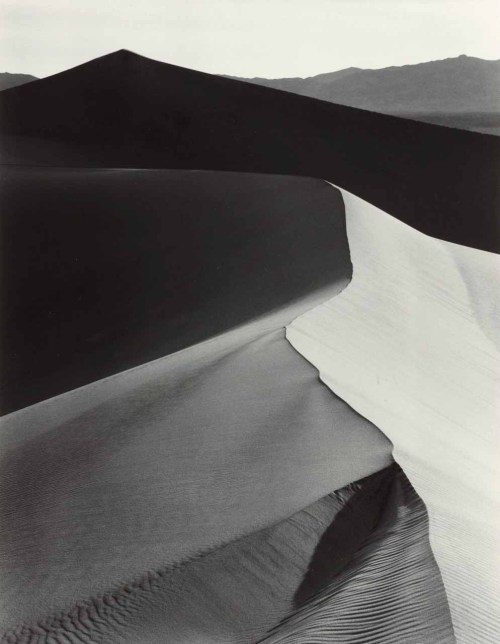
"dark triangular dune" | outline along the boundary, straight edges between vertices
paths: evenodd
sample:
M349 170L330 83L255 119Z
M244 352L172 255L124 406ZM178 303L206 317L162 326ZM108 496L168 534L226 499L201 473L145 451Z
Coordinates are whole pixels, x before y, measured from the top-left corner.
M498 250L498 231L500 139L493 137L448 129L350 108L160 63L122 50L40 81L5 91L0 95L4 163L130 167L196 168L316 176L333 181L424 232L454 242L489 250Z

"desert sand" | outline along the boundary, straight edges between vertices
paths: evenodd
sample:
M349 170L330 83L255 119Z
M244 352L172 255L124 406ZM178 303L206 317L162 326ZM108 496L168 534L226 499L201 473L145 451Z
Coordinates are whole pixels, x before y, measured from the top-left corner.
M428 235L492 251L499 251L498 227L500 192L498 177L499 138L369 112L158 62L123 49L44 79L0 92L0 160L4 164L114 168L182 168L295 175L328 179Z
M271 642L315 644L332 637L342 642L475 643L494 642L499 626L496 579L499 517L498 420L498 259L491 255L429 238L403 222L433 236L488 250L497 249L499 139L365 112L167 65L122 50L51 77L0 93L2 175L3 327L0 445L0 623L2 644L98 641L104 644L206 644ZM322 181L332 179L367 201Z
M326 642L339 642L352 644L411 643L435 642L441 644L452 644L456 643L442 578L429 545L427 515L425 507L401 470L396 469L396 474L389 485L388 494L377 524L352 555L343 569L335 569L337 549L331 548L329 559L325 558L322 566L315 562L325 576L333 567L334 574L323 588L319 587L308 603L300 607L261 641L266 644L318 644ZM377 505L372 498L365 506L367 518ZM335 535L336 522L331 525L332 533L345 543L349 541L345 534Z
M209 291L203 316L220 314L216 336L198 343L196 316L186 327L180 350L8 414L1 421L2 476L0 554L2 587L0 610L5 642L35 641L38 635L77 639L90 630L94 642L160 641L166 632L172 642L308 642L326 636L346 641L396 641L403 632L409 641L475 642L496 628L496 590L491 587L491 568L497 563L495 551L498 474L493 430L497 419L492 374L497 378L498 304L491 293L499 270L496 256L429 238L352 195L316 181L299 180L299 193L292 178L233 177L232 234L215 249L212 261L242 233L234 213L239 198L251 199L255 237L246 240L250 258L260 253L269 290L241 264L246 279L239 308L233 282L217 281L217 297ZM290 209L287 199L300 195L317 206L324 249L304 281L304 270L315 249L315 237L304 238L289 272L276 252L280 217L297 217L292 236L300 230L302 216ZM127 171L55 171L52 181L67 188L69 204L80 181L135 179L141 185L168 179L170 174ZM207 204L220 210L216 177L210 173L172 173L172 186L198 186ZM190 256L202 286L210 274L210 254L199 254L197 241ZM200 585L224 603L232 586L232 609L215 608L198 593ZM56 276L66 257L58 253L42 270ZM269 296L285 274L291 276L280 302ZM193 233L200 221L181 218L175 228ZM252 619L235 621L238 605L252 606ZM257 234L271 211L278 217L267 235ZM123 306L119 289L109 303L108 324L113 324L112 308ZM110 240L117 228L105 219L99 225ZM60 207L52 231L58 231L68 206ZM231 302L234 328L229 328L224 302ZM280 211L279 195L282 188L291 188ZM41 176L50 200L51 188L44 168ZM248 303L244 296L253 290L262 296ZM51 230L33 226L32 238ZM167 324L164 338L179 340ZM430 545L426 510L416 493L424 500L430 515ZM151 242L157 228L149 226L145 239ZM85 234L74 248L85 249ZM148 296L162 300L161 288ZM131 335L121 337L124 350ZM394 456L406 474L392 464ZM136 216L129 203L126 216Z
M228 173L163 170L32 168L3 168L0 179L2 243L1 273L7 277L0 290L2 321L0 410L2 415L183 349L335 284L349 282L351 270L342 197L319 179Z
M282 521L174 566L151 571L135 580L96 597L79 602L65 612L59 612L31 623L21 623L0 641L7 642L57 641L74 642L149 644L165 642L176 644L245 644L281 642L315 642L332 641L349 643L400 641L401 635L409 642L434 641L455 643L442 580L430 548L425 507L398 466L393 464L379 472L330 494Z
M80 602L118 588L285 519L333 491L391 465L391 443L369 422L362 418L320 382L317 371L295 351L285 339L285 326L302 313L345 289L352 271L346 245L344 216L332 189L321 182L298 179L299 193L295 192L293 178L282 178L234 177L235 185L244 186L246 215L238 218L235 195L226 216L215 189L216 178L208 173L180 174L181 190L196 186L205 199L205 213L212 197L213 226L228 236L202 255L197 242L207 223L195 217L179 220L177 230L189 230L196 244L183 257L195 285L208 290L206 301L201 298L185 323L183 342L192 341L199 325L212 314L221 333L215 337L8 414L2 419L0 433L2 483L0 555L2 587L0 610L2 625L35 624L56 611L69 611ZM322 204L312 236L300 235L295 270L284 270L291 253L280 253L280 230L270 230L280 221L280 188L291 187L281 212L289 224L285 235L296 236L312 214L308 209L300 215L287 200L305 190L306 203ZM230 253L234 240L238 249L231 262L247 281L237 280L241 294L233 297L235 273L223 271L220 280L213 276L223 247ZM57 277L57 268L65 265L63 247L42 270ZM108 317L113 323L113 308L122 306L121 289L109 290ZM259 255L262 272L254 275L245 269L244 257ZM111 240L118 226L94 218L90 221ZM125 179L155 184L155 176L125 171ZM47 297L28 284L26 295L42 295L38 306L44 311ZM60 186L75 194L62 171L55 171ZM75 173L73 180L92 184L92 172ZM177 341L174 327L164 324L165 339ZM122 172L109 172L105 174L123 186ZM62 209L52 230L54 237L63 216L72 214ZM149 298L161 298L163 281ZM284 286L279 298L271 297L280 282ZM114 257L102 251L100 260L112 262ZM121 346L125 352L130 335L124 334ZM85 373L85 362L72 367ZM227 330L230 319L242 322ZM250 224L257 233L244 236ZM83 234L75 248L86 246ZM225 177L228 199L231 178ZM77 319L74 330L86 329ZM316 252L316 270L309 260ZM86 277L95 285L95 272ZM152 244L150 227L146 239Z
M344 190L349 243L353 265L353 280L343 293L299 317L286 329L290 343L320 371L323 383L384 432L394 445L394 455L429 510L431 545L443 577L458 643L495 642L500 628L500 585L494 571L500 569L500 443L498 439L500 374L498 350L498 278L500 274L500 259L492 254L443 242L423 235Z

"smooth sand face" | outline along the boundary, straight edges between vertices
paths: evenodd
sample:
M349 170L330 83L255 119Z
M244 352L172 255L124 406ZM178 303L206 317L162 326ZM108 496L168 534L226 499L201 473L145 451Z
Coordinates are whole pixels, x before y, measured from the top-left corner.
M497 257L489 253L454 244L448 243L446 246L452 259L459 271L464 283L474 315L480 327L489 340L495 344L500 351L500 299L498 295L498 287L500 279L500 263Z
M360 634L375 636L381 641L417 633L423 641L453 642L449 613L440 574L430 550L427 519L424 506L399 468L394 465L330 494L281 522L243 537L177 566L149 572L131 583L114 589L99 597L78 602L64 614L41 619L37 626L25 624L10 632L11 641L39 641L38 635L49 635L56 641L90 641L94 644L147 644L168 642L172 644L252 644L256 642L312 642L322 632L336 641L357 642Z
M254 323L211 341L7 416L2 423L2 484L1 505L2 623L11 626L22 620L32 620L56 608L65 609L77 601L189 557L280 520L338 488L389 465L392 460L389 440L319 382L318 372L288 345L282 326L266 331Z
M287 290L280 306L266 297L275 290L275 281L259 285L264 297L260 308L244 307L247 284L240 284L243 295L236 300L252 320L205 342L12 413L3 419L0 431L2 481L0 495L1 623L7 626L40 618L55 610L69 610L74 603L113 588L281 520L336 489L388 466L392 461L390 441L320 382L317 371L286 342L284 328L296 316L339 293L350 281L350 263L341 238L339 247L332 246L332 270L327 277L319 270L317 282L305 283L300 269L295 292L282 274L263 274L263 282L280 279ZM259 178L240 178L252 196ZM213 297L221 302L220 319L225 322L223 290ZM165 178L161 172L145 179L157 186ZM273 199L279 201L280 192L265 179ZM216 179L203 175L206 195ZM108 173L122 185L123 172ZM293 178L279 179L278 185L293 185ZM131 171L127 179L143 179ZM261 218L268 220L270 211L266 209ZM337 229L346 232L340 220Z
M307 178L177 170L26 168L3 168L0 181L2 245L0 297L2 314L0 413L5 414L194 345L308 296L313 292L350 279L351 270L342 197L321 181Z
M494 571L499 569L500 499L500 444L497 433L499 422L500 360L493 338L497 324L491 316L498 310L498 289L493 288L500 261L497 256L461 248L425 236L343 190L354 279L342 294L299 317L287 329L287 337L293 346L319 369L324 383L382 430L394 445L394 455L429 510L431 544L443 576L458 642L494 642L500 629L500 588Z

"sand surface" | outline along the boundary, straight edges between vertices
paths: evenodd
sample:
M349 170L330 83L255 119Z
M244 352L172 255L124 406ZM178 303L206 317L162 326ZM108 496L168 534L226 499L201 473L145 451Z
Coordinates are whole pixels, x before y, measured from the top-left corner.
M67 611L44 617L35 624L20 624L0 642L41 642L40 635L52 641L101 644L148 644L168 642L172 644L254 644L258 642L319 642L327 635L336 642L352 643L362 641L388 642L403 634L406 642L454 642L446 597L440 574L430 549L425 508L399 468L394 465L334 492L278 523L231 542L179 565L152 571L132 582L76 604Z
M169 65L121 50L36 82L0 92L0 160L2 164L138 168L182 168L295 175L323 178L342 186L417 229L436 237L496 252L500 247L498 228L500 189L498 178L499 138L378 114Z
M325 226L329 203L337 220L329 263L327 251L317 264L317 282L296 282L277 308L268 297L256 308L242 304L240 324L205 341L11 413L1 421L0 548L0 623L14 635L4 642L36 641L38 635L106 642L162 642L165 635L178 644L237 642L313 642L327 636L343 642L366 642L369 632L379 641L454 642L441 570L459 642L474 642L495 626L496 590L490 587L495 535L491 512L497 509L493 427L496 413L490 380L495 371L496 303L478 285L493 287L497 269L494 256L430 239L343 191L354 274L351 284L337 199L323 199L325 192L340 193L326 185L320 192ZM392 465L392 440L396 457L429 509L432 546L439 570L429 547L425 508L403 474ZM250 178L246 194L255 196L259 178ZM205 195L214 189L214 179L203 175ZM307 254L298 253L295 269L299 275ZM140 184L157 178L134 175ZM225 321L223 281L220 314ZM257 199L253 211L271 203ZM259 281L241 286L244 294ZM312 184L304 192L310 204ZM286 198L282 218L292 203ZM330 272L320 275L324 260ZM240 608L247 618L235 619ZM64 185L74 195L71 180Z
M370 423L361 417L320 382L317 371L289 346L279 319L273 318L271 330L256 323L189 349L6 416L1 427L2 474L0 559L2 587L0 610L3 624L12 625L23 620L31 621L55 610L68 608L77 601L122 584L279 521L338 488L389 465L392 460L390 442Z
M499 420L500 363L498 352L498 282L500 257L442 242L419 233L344 190L349 243L354 270L352 282L340 295L297 318L286 330L290 343L320 371L322 380L335 392L384 432L394 445L394 455L429 510L431 544L443 577L458 643L495 642L500 631L500 585L495 571L500 570L500 459Z
M322 562L326 582L304 605L299 607L262 640L262 644L321 644L328 642L347 644L421 644L425 643L454 644L455 640L447 600L440 573L431 551L428 536L428 522L425 507L401 470L397 469L387 488L387 495L376 525L357 547L344 566L328 579L328 571L332 569L336 560L333 546L329 553L329 559ZM376 505L373 498L365 507L366 518ZM332 524L332 540L335 544L335 523Z
M232 299L233 285L219 279L217 294L210 290L186 325L188 341L207 315L207 323L224 332L211 339L11 413L2 419L0 431L1 468L0 509L1 623L8 626L36 621L56 610L69 610L74 604L279 521L337 489L390 465L392 444L372 425L320 383L317 370L294 351L285 338L285 326L300 314L343 290L351 277L343 214L325 194L333 191L327 186L299 178L299 188L309 204L317 186L323 209L318 215L325 228L313 227L328 253L318 252L315 273L300 264L317 249L309 245L314 237L299 236L298 266L286 273L290 280L283 279L283 259L273 243L281 234L263 235L259 225L269 220L273 202L279 219L266 224L269 234L280 218L306 224L311 211L300 214L287 195L280 212L280 187L295 185L292 178L264 179L264 200L258 177L233 178L252 202L250 210L255 216L249 225L257 226L254 247L246 238L244 246L261 252L263 275L250 275L240 260L240 271L248 281L239 283L240 295ZM108 171L104 180L122 185L135 180L158 186L168 175ZM204 173L180 173L181 189L197 187L206 197L218 182ZM217 251L238 239L234 210L225 209L218 224L223 230L232 214L231 238L220 241L207 261L209 275L216 267ZM93 185L92 171L69 178L65 172L55 171L71 198L75 193L73 182ZM103 304L113 322L113 303L119 308L124 301L107 289L111 301ZM40 180L49 193L65 194L49 183L43 171ZM200 287L207 283L203 262L197 264ZM229 315L245 322L225 332ZM195 216L176 228L191 230L197 225ZM174 328L165 324L165 337L176 340ZM110 239L116 224L100 224ZM95 260L105 264L108 256L105 248ZM289 228L285 235L297 236L301 226ZM284 292L276 293L276 280L282 280ZM241 245L233 263L246 255ZM229 204L240 203L241 189ZM119 346L127 352L126 333ZM60 222L67 211L61 209L56 221ZM199 252L195 246L190 257L197 259ZM44 292L38 308L45 310ZM77 373L81 365L69 363ZM85 328L77 319L75 329Z
M0 413L5 414L164 356L207 339L331 285L350 280L351 270L342 197L320 180L247 174L166 170L30 168L3 168L0 177L0 220L2 240L0 304L2 317Z

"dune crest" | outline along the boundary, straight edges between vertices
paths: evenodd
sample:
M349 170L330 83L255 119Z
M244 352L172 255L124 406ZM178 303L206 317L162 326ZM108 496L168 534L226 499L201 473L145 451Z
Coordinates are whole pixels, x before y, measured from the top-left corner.
M122 50L38 81L0 92L0 163L6 164L77 167L179 168L295 175L331 180L428 235L496 252L500 247L497 227L499 196L498 165L500 138L441 127L335 104L154 61Z
M484 276L498 275L500 258L483 252L477 259L474 252L426 236L343 190L353 270L353 282L337 297L298 317L287 329L287 338L296 349L319 370L323 381L358 412L379 427L394 444L394 454L429 511L431 544L443 577L458 643L494 641L500 629L500 584L491 572L500 568L500 539L500 444L497 433L499 422L500 363L497 348L490 338L494 322L489 318L498 307L498 296L488 283L480 286L469 277L477 274L472 264L481 263Z
M178 351L337 283L349 282L351 271L342 196L320 180L294 177L171 170L4 168L0 179L2 243L1 273L9 276L0 292L0 307L3 311L0 389L0 414L5 414Z
M112 374L92 382L9 413L0 422L0 580L0 624L5 627L27 624L152 571L166 568L281 520L339 488L392 464L390 440L320 383L318 373L285 340L285 326L297 316L344 289L351 275L342 197L322 182L291 178L131 171L26 171L32 188L42 185L57 207L43 226L27 226L40 220L36 202L30 209L15 201L9 214L12 262L25 239L14 214L22 212L23 229L33 229L31 263L53 288L59 275L69 276L67 296L55 300L54 312L63 315L74 310L75 277L100 294L87 301L86 312L93 314L93 330L114 329L118 350L108 361L106 336L95 352L98 365L117 370ZM35 383L58 369L63 387L90 362L88 344L80 341L89 328L86 318L68 319L68 344L49 318L42 327L53 334L54 346L68 364L33 350L50 297L41 278L36 289L32 281L19 279L13 293L21 311L34 311L36 322L20 340L32 347L24 378L11 378L14 390L29 389L33 354L41 365ZM137 335L128 333L127 304L144 314L139 330L150 337L155 327L163 340L164 356L150 362L141 342L134 357L142 363L127 370L123 359ZM114 198L77 216L70 209L83 187L97 204L105 189L94 184L101 179ZM37 253L50 231L53 263L39 263ZM178 273L188 280L196 296L184 303L184 282L176 290ZM70 202L58 203L60 185L66 188ZM68 261L78 256L77 271L67 273ZM231 270L219 271L222 256ZM186 314L181 325L175 324L180 312ZM143 288L148 298L134 298ZM293 266L286 266L295 247ZM121 192L133 180L124 200ZM127 236L120 231L126 217ZM92 241L96 233L103 249ZM130 267L123 259L136 258ZM19 326L24 316L14 316Z

